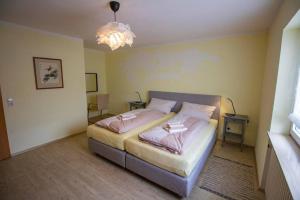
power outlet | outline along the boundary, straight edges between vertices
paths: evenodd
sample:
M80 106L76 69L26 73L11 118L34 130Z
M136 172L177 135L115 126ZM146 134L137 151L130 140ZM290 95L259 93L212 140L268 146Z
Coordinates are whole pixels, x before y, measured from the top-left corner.
M14 100L12 98L8 98L7 101L8 106L10 107L14 106Z

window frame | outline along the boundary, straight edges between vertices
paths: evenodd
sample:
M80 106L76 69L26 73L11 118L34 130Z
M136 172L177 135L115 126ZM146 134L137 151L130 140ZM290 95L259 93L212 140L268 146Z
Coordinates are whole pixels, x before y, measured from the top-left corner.
M290 131L290 133L293 139L296 141L299 146L300 144L300 132L296 131L296 125L293 123L292 122L292 127Z
M298 67L297 83L296 84L295 90L294 103L292 113L294 113L296 108L296 103L299 107L300 110L300 67ZM292 137L296 142L299 146L300 144L300 127L299 127L292 121L290 122L292 123L291 126L290 133ZM299 99L297 98L298 96L299 98ZM298 93L299 91L299 95Z

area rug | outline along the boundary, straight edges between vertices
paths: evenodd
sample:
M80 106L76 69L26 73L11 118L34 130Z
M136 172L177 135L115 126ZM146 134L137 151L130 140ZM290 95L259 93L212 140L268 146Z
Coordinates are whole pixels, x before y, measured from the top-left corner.
M260 199L256 192L255 185L255 168L252 166L234 161L224 158L213 155L209 157L208 162L197 184L201 188L208 191L218 195L226 199L233 200L253 200Z
M224 146L221 146L221 142L220 144L216 145L213 152L213 155L215 155L219 157L225 158L229 160L234 161L245 164L255 167L255 161L254 150L252 147L244 146L243 151L240 151L240 145L228 144L224 144Z

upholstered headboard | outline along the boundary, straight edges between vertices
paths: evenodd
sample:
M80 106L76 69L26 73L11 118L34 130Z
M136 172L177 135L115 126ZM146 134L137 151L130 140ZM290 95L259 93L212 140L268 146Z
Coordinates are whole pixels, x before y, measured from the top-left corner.
M216 106L216 110L214 112L212 116L213 119L219 120L220 112L220 105L221 97L217 95L194 94L182 93L171 92L155 91L149 91L149 100L151 100L151 98L156 98L169 100L173 100L177 102L175 106L173 107L172 112L179 112L181 108L182 104L182 102L187 102L199 104L206 105Z

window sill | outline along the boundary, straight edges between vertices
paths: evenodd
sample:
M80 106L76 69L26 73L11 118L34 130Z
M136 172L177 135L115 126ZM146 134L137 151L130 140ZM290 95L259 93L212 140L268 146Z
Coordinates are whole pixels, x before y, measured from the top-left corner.
M300 148L293 139L290 135L286 135L273 133L268 133L269 137L278 160L280 165L293 198L294 199L300 199L300 192L299 188L300 178Z

